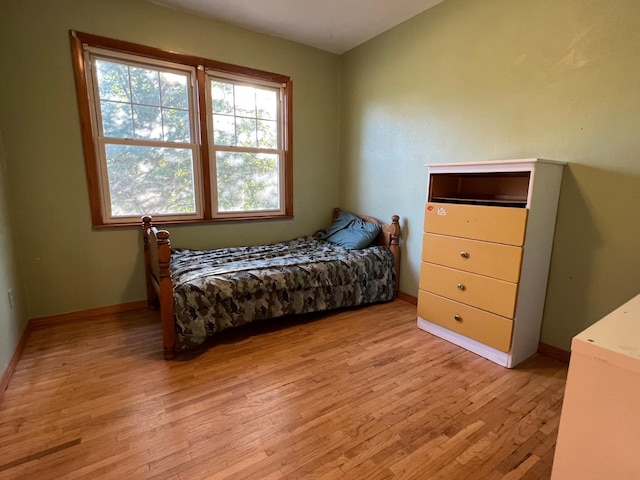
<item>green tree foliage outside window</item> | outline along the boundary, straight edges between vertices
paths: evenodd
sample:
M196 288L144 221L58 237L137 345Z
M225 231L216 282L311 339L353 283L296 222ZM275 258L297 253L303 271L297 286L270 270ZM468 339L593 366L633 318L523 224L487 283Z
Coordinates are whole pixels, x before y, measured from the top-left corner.
M112 213L115 216L143 215L146 211L161 214L188 213L195 211L193 172L191 150L185 149L121 145L106 145L107 166Z

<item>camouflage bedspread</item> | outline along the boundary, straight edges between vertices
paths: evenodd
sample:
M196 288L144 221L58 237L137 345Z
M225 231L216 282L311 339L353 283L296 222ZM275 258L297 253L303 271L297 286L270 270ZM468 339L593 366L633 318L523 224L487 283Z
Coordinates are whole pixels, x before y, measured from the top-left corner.
M360 250L348 249L307 236L290 241L264 246L229 248L203 251L179 249L172 252L171 271L173 280L178 350L201 343L216 332L228 328L243 325L256 320L392 300L395 272L392 253L385 247L371 247Z

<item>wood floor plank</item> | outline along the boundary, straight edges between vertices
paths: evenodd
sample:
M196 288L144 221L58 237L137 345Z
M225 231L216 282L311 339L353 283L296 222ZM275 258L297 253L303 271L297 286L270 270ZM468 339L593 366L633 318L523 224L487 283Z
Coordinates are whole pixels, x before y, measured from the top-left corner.
M561 362L538 354L510 371L416 328L415 305L398 300L386 304L261 322L221 334L208 345L170 361L163 361L157 311L144 310L111 314L33 329L0 405L0 479L83 479L134 478L143 480L228 479L417 479L538 480L550 477L567 369Z

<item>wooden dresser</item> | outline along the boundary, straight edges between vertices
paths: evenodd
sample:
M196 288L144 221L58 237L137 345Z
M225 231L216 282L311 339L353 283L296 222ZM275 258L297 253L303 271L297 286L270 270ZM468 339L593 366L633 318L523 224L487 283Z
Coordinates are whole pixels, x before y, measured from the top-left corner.
M427 202L425 208L424 229L418 300L418 327L507 367L512 367L537 352L563 167L563 163L533 159L429 165Z

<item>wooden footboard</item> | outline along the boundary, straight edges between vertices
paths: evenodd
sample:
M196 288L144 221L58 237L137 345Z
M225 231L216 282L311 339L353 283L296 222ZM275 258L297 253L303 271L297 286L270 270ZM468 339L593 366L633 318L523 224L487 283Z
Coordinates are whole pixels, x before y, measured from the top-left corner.
M142 220L147 298L149 308L160 308L163 347L165 359L172 359L175 355L176 338L173 284L170 269L171 254L170 235L167 230L159 230L153 225L151 216L144 216ZM381 224L381 231L375 244L389 247L393 254L396 273L394 289L397 296L398 291L400 264L400 233L399 216L393 215L391 224ZM363 220L374 223L381 223L372 217L360 215ZM333 218L336 218L340 210L335 208Z
M147 299L149 308L160 307L160 312L162 328L162 336L164 355L165 360L175 357L176 332L175 328L174 313L173 284L169 268L171 256L170 237L169 232L165 230L159 230L151 224L153 219L149 216L145 216L142 220L147 291Z

